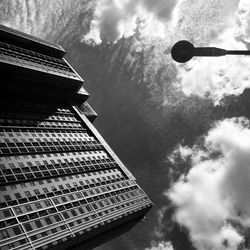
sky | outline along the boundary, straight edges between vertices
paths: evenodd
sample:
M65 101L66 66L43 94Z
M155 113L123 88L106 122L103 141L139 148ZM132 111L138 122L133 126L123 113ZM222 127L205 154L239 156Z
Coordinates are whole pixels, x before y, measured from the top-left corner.
M249 86L250 69L247 56L229 56L218 58L195 58L185 64L174 63L170 55L171 48L176 41L186 39L198 46L215 46L227 49L248 49L250 45L250 2L246 0L113 0L88 1L72 0L39 0L21 1L1 0L0 23L19 30L62 45L67 51L67 59L84 79L90 96L89 101L99 115L94 124L117 154L135 176L138 182L156 204L143 222L139 224L130 232L97 248L97 250L129 249L160 250L180 250L184 249L213 250L250 249L250 159L249 155L250 145L250 118Z

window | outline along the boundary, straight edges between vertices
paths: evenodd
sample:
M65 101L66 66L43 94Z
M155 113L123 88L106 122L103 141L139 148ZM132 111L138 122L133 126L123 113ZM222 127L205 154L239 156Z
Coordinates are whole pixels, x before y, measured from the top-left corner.
M86 209L90 212L92 209L91 210L90 206L86 206Z
M33 241L37 239L37 236L36 235L32 235L31 237L30 235L30 239Z
M48 200L44 200L44 202L47 207L51 206L51 202Z
M5 170L6 168L4 164L0 164L0 169Z
M37 189L35 189L34 192L37 196L38 195L40 194L40 191Z
M45 219L46 223L49 225L53 223L51 219L48 217L46 218Z
M22 214L22 211L20 207L15 207L14 210L17 215Z
M36 165L39 166L42 164L38 161L35 161Z
M9 235L7 230L1 230L0 233L0 238L3 239L9 238Z
M71 210L71 212L73 216L77 216L77 214L75 210Z
M61 197L61 198L63 202L67 202L67 200L65 196Z
M36 208L38 209L42 208L42 205L38 202L36 203L35 204Z
M30 205L25 205L25 208L27 211L28 212L32 211L32 209Z
M92 217L90 218L94 219L98 216L95 214L94 214L90 216Z
M17 199L21 199L22 197L20 193L14 193L14 194Z
M11 199L10 195L4 195L4 197L6 201L10 201Z
M63 212L63 215L65 219L68 219L70 217L67 212Z
M41 222L42 221L35 221L36 226L39 228L43 226Z
M43 232L41 233L42 237L48 236L47 235L49 234L47 232Z
M59 202L57 198L54 198L53 201L56 205L60 203Z
M17 235L18 235L22 233L22 231L20 227L17 226L12 228L16 236Z
M31 231L32 229L31 225L28 223L23 225L25 226L24 227L26 231Z
M0 190L2 191L6 191L6 187L4 186L0 186Z
M69 194L69 198L72 200L74 200L74 198L72 194Z
M9 163L9 165L11 169L15 168L15 165L13 163Z
M91 205L95 208L93 209L98 209L98 207L95 203Z
M24 167L24 164L21 162L18 163L18 164L20 168Z
M28 191L26 191L24 192L27 197L30 197L31 195L32 194Z
M105 205L110 205L109 201L107 200L103 201L107 204Z
M99 202L97 203L102 207L104 207L103 203L101 201Z
M13 215L12 214L9 209L5 209L7 210L3 210L3 213L5 217L9 217Z
M61 221L61 219L59 215L56 215L54 216L56 221L59 222L57 221Z

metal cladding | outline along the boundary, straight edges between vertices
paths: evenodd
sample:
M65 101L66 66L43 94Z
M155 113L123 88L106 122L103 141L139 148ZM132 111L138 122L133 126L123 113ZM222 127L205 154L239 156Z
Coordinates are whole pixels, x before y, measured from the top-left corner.
M0 25L0 63L1 67L0 92L0 250L16 249L90 249L130 229L133 225L142 220L147 211L153 206L152 202L136 182L134 177L114 153L92 124L97 115L86 101L88 94L82 86L84 82L63 57L66 52L58 45L54 45Z

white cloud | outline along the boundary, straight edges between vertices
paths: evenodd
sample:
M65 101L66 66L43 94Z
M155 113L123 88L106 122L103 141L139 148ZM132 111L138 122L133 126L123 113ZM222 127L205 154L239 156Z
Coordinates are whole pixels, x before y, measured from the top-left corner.
M94 1L88 1L76 0L72 1L62 0L53 1L49 0L37 1L29 0L25 1L19 0L1 0L0 17L0 23L13 28L32 35L55 42L65 43L65 39L72 43L72 39L79 39L80 35L86 32L87 27L91 20L90 10L94 8Z
M250 41L250 2L247 0L241 0L239 4L237 15L238 19L238 34L242 40L249 43Z
M228 95L240 95L245 89L250 87L250 76L249 57L245 56L235 56L229 55L218 58L193 58L191 61L184 65L177 65L178 71L178 77L181 88L186 95L194 94L201 96L208 96L212 98L217 105L222 98ZM212 46L219 47L231 50L247 50L246 46L243 42L249 41L250 33L250 4L244 0L241 0L236 11L235 16L231 16L231 22L228 23L227 29L210 41L207 41L206 46Z
M244 118L234 118L218 122L214 128L209 131L204 144L205 150L198 149L198 146L194 147L192 155L193 165L187 176L183 176L166 194L172 201L176 207L175 218L178 223L188 228L192 242L200 250L206 250L210 249L217 250L225 249L230 250L237 249L237 246L244 241L244 237L230 224L230 220L238 221L243 228L250 227L250 201L249 197L250 187L250 133L249 122ZM220 152L216 157L211 155L216 152ZM189 152L186 148L183 152Z
M189 156L192 155L192 149L186 146L180 146L167 158L171 161L170 162L174 163L175 159L175 155L177 154L181 156L181 158L185 159Z
M197 45L202 45L206 46L215 40L221 34L227 29L233 25L234 19L234 14L237 10L239 0L216 0L218 1L210 0L184 0L177 9L176 14L177 24L177 28L175 34L175 39L184 39L193 41Z
M138 27L138 23L143 23L143 31L145 35L162 37L162 36L166 37L166 26L171 16L173 10L177 3L177 0L172 0L168 1L162 0L157 0L153 1L149 0L103 0L98 2L95 11L95 16L91 23L90 29L89 33L84 36L83 40L84 42L97 44L101 43L103 39L109 42L114 42L123 36L126 37L130 36L135 33L136 28Z
M174 250L172 245L171 242L167 242L163 241L157 242L153 241L151 244L151 247L149 248L144 249L147 250Z

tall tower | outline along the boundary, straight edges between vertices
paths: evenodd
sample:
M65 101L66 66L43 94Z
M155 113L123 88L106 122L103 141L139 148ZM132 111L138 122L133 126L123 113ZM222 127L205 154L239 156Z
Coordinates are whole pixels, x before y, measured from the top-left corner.
M53 44L0 25L0 124L0 250L17 249L90 249L128 230L138 222L142 220L147 211L152 207L152 203L144 192L135 181L134 177L114 153L92 124L97 115L86 101L89 95L82 86L84 82L64 58L65 52L61 46Z

